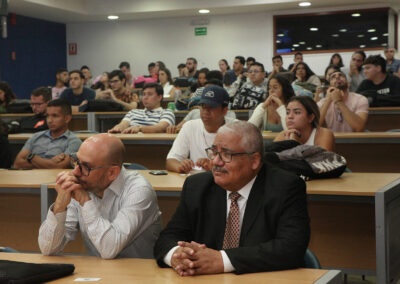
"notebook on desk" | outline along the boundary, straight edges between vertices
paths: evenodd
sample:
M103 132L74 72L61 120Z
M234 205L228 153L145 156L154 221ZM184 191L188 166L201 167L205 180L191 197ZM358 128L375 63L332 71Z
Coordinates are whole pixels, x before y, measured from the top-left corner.
M73 273L75 268L73 264L46 263L42 264L30 263L13 261L5 260L0 260L0 284L26 284L43 283L69 275Z

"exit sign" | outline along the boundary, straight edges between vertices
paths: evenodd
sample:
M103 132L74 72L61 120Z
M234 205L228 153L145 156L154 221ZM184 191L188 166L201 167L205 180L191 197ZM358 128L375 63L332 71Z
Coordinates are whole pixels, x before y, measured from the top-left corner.
M207 27L197 27L193 30L195 31L195 36L202 36L207 35Z

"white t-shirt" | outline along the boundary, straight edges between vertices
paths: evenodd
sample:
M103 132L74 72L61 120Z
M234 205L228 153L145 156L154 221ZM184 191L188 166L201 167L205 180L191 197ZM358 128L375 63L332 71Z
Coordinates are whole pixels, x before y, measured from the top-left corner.
M205 149L211 147L215 139L216 133L211 133L207 132L201 119L194 119L196 120L191 120L185 123L174 141L172 147L167 156L167 159L173 158L179 161L189 158L194 162L201 158L207 158ZM233 122L235 119L225 117L225 122L228 123Z

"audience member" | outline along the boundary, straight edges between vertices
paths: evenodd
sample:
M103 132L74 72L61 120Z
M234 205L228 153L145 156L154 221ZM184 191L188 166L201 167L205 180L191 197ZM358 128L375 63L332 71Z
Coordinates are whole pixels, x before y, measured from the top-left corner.
M228 93L230 89L230 87L237 79L245 70L244 66L245 64L245 58L242 56L237 56L234 58L232 70L227 71L224 77L224 85L227 89Z
M363 68L363 64L366 57L365 51L361 50L357 50L359 51L355 51L352 55L350 64L349 68L343 68L342 71L346 74L347 78L348 81L350 85L348 90L355 93L358 87L365 78L362 68Z
M97 94L91 89L84 86L84 76L82 72L78 70L74 70L69 72L69 86L71 87L65 89L60 95L60 99L66 100L72 107L72 111L75 112L83 111L87 106L88 100L94 100Z
M143 89L142 102L144 106L144 109L133 109L127 113L120 123L109 130L109 133L136 133L140 132L145 133L160 133L165 132L167 127L175 124L175 117L173 112L169 109L163 109L161 106L161 102L163 98L163 87L157 83L149 83L144 85Z
M212 144L216 135L218 128L231 120L225 117L228 110L229 96L225 89L219 86L212 85L204 88L201 98L199 102L200 108L200 119L191 120L185 123L174 141L172 147L167 156L166 165L166 169L171 171L183 173L188 173L194 168L201 168L205 170L210 170L211 164L205 153L204 149L209 148Z
M96 82L90 87L96 92L96 99L101 92L106 90L110 90L109 77L109 72L103 72L101 75L96 78Z
M198 64L197 60L193 57L189 57L186 61L186 71L187 73L185 75L188 79L191 84L197 81L198 75L197 64Z
M294 90L296 95L305 95L309 96L313 98L316 90L321 84L319 77L315 74L305 62L299 62L294 69L294 73L295 79L292 83L292 86Z
M135 87L134 86L134 82L136 78L132 75L130 67L130 63L126 61L124 61L119 64L119 69L124 73L126 81L125 79L125 81L126 87L131 88Z
M76 154L71 156L74 167L73 171L60 173L57 177L56 182L57 198L48 211L47 217L40 227L38 240L41 252L45 255L55 255L61 252L67 243L74 239L79 227L87 250L92 255L107 259L128 257L135 258L152 258L152 250L161 228L160 221L160 213L157 203L156 193L149 183L137 172L129 172L122 167L125 156L125 149L123 144L117 137L104 133L92 136L84 141Z
M111 100L118 103L123 106L124 110L130 110L134 109L138 107L139 99L138 95L134 93L131 88L127 87L125 75L121 70L116 69L109 73L109 83L111 88L97 93L96 99L102 99Z
M310 237L310 227L307 206L306 186L304 181L295 175L263 163L263 139L259 130L252 124L242 121L239 121L220 127L214 141L206 150L212 165L212 171L189 176L185 182L177 210L155 244L154 255L160 267L171 267L181 276L233 272L237 274L266 271L271 271L296 268L304 265L304 256Z
M266 75L264 67L262 63L256 62L252 65L251 65L248 71L249 77L248 81L243 75L239 75L237 80L233 83L229 91L229 94L232 99L231 109L253 109L260 103L266 99L267 93L267 88L268 80L265 75Z
M56 80L55 84L51 89L52 95L52 99L57 99L59 98L61 93L68 87L68 83L69 79L68 70L65 68L59 68L56 72Z
M269 73L268 78L269 79L270 79L281 72L287 72L287 70L283 68L283 60L281 55L276 55L272 57L272 64L273 68L271 72Z
M302 144L319 146L329 151L334 151L335 145L335 139L332 131L328 129L319 126L320 118L320 114L318 106L313 99L307 96L295 96L290 99L286 108L287 110L286 121L287 129L278 134L274 141L294 140Z
M48 102L47 107L47 124L49 129L35 133L25 144L19 153L18 153L14 162L13 168L20 169L47 168L70 168L70 154L76 152L81 144L81 140L74 134L68 130L68 125L72 118L71 107L65 100L59 99Z
M369 106L367 98L359 94L353 92L349 92L349 87L346 76L342 71L335 71L330 77L330 87L328 88L326 97L319 101L318 104L321 116L319 122L320 126L325 126L335 132L359 132L364 131L368 117L368 112Z
M185 75L186 65L184 63L180 63L180 65L179 63L177 67L178 71L178 75L179 73L178 77L185 77Z
M329 87L330 83L330 76L336 71L340 71L340 68L335 65L330 65L326 67L324 74L324 78L325 79L321 80L321 84L320 86L316 88L316 90L314 94L314 100L317 102L326 96L326 92Z
M191 85L191 91L193 94L193 96L201 96L202 91L207 82L207 75L209 71L209 69L207 68L203 68L198 71L198 77L196 82Z
M169 69L165 68L166 69L161 69L159 70L159 74L158 76L160 85L163 87L164 97L165 98L167 98L174 99L175 95L176 88L174 87L171 73Z
M0 83L0 113L4 113L7 112L7 108L10 103L17 98L13 91L11 87L7 82L3 81L1 82Z
M330 61L328 65L333 65L339 67L337 68L341 68L344 67L343 60L340 54L338 53L334 53L331 57Z
M378 55L371 55L365 60L364 65L364 73L366 79L362 81L358 88L356 92L365 96L373 98L374 97L385 97L389 96L400 95L400 78L391 74L386 74L386 61L382 56ZM371 101L369 106L375 106L373 101Z
M256 61L257 60L253 57L247 57L246 62L246 69L249 69L251 65L255 63Z
M158 79L159 71L162 69L166 69L166 64L165 66L164 62L160 61L156 61L155 64L154 68L153 69L153 74L152 78L156 81L154 82L159 82L159 77Z
M30 116L22 117L19 121L19 132L24 133L32 133L40 131L47 130L48 128L46 120L47 114L47 106L48 102L52 100L52 95L50 89L47 87L39 87L32 91L30 98L30 104L34 115Z
M218 61L219 68L223 76L225 76L226 72L230 70L230 67L226 59L222 59Z
M386 73L396 75L400 77L400 60L396 59L395 60L395 55L396 51L394 48L390 47L386 47L384 50L384 54L386 59Z
M84 86L88 88L92 88L90 87L93 85L93 81L92 74L90 69L87 65L83 65L80 69L80 70L84 76Z
M303 54L300 52L296 52L294 55L294 60L293 58L294 63L290 64L288 67L289 72L295 73L294 72L298 63L303 62Z
M149 77L153 77L154 75L154 69L156 65L156 63L152 62L151 61L148 65L148 75L145 76Z
M257 126L259 129L274 132L279 132L287 129L286 124L286 105L290 98L295 95L290 83L287 79L279 75L275 75L269 79L268 84L268 96L266 100L258 105L255 109L248 121Z

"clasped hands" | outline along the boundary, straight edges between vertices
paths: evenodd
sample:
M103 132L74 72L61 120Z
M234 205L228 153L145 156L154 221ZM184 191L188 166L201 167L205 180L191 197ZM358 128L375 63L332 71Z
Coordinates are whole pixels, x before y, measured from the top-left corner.
M91 199L88 194L82 187L79 183L78 179L71 173L73 172L68 172L64 171L59 174L56 179L56 186L55 188L57 192L57 197L54 206L53 210L54 214L65 211L72 198L78 201L82 205L87 201Z
M207 248L205 244L200 244L194 241L190 242L178 241L178 248L174 252L171 259L171 265L178 275L183 276L189 276L205 274L215 274L224 272L224 266L222 256L220 252L213 249Z
M327 91L327 99L333 101L331 102L335 103L339 102L343 100L343 95L344 97L343 91L342 91L339 89L334 87L330 87Z

